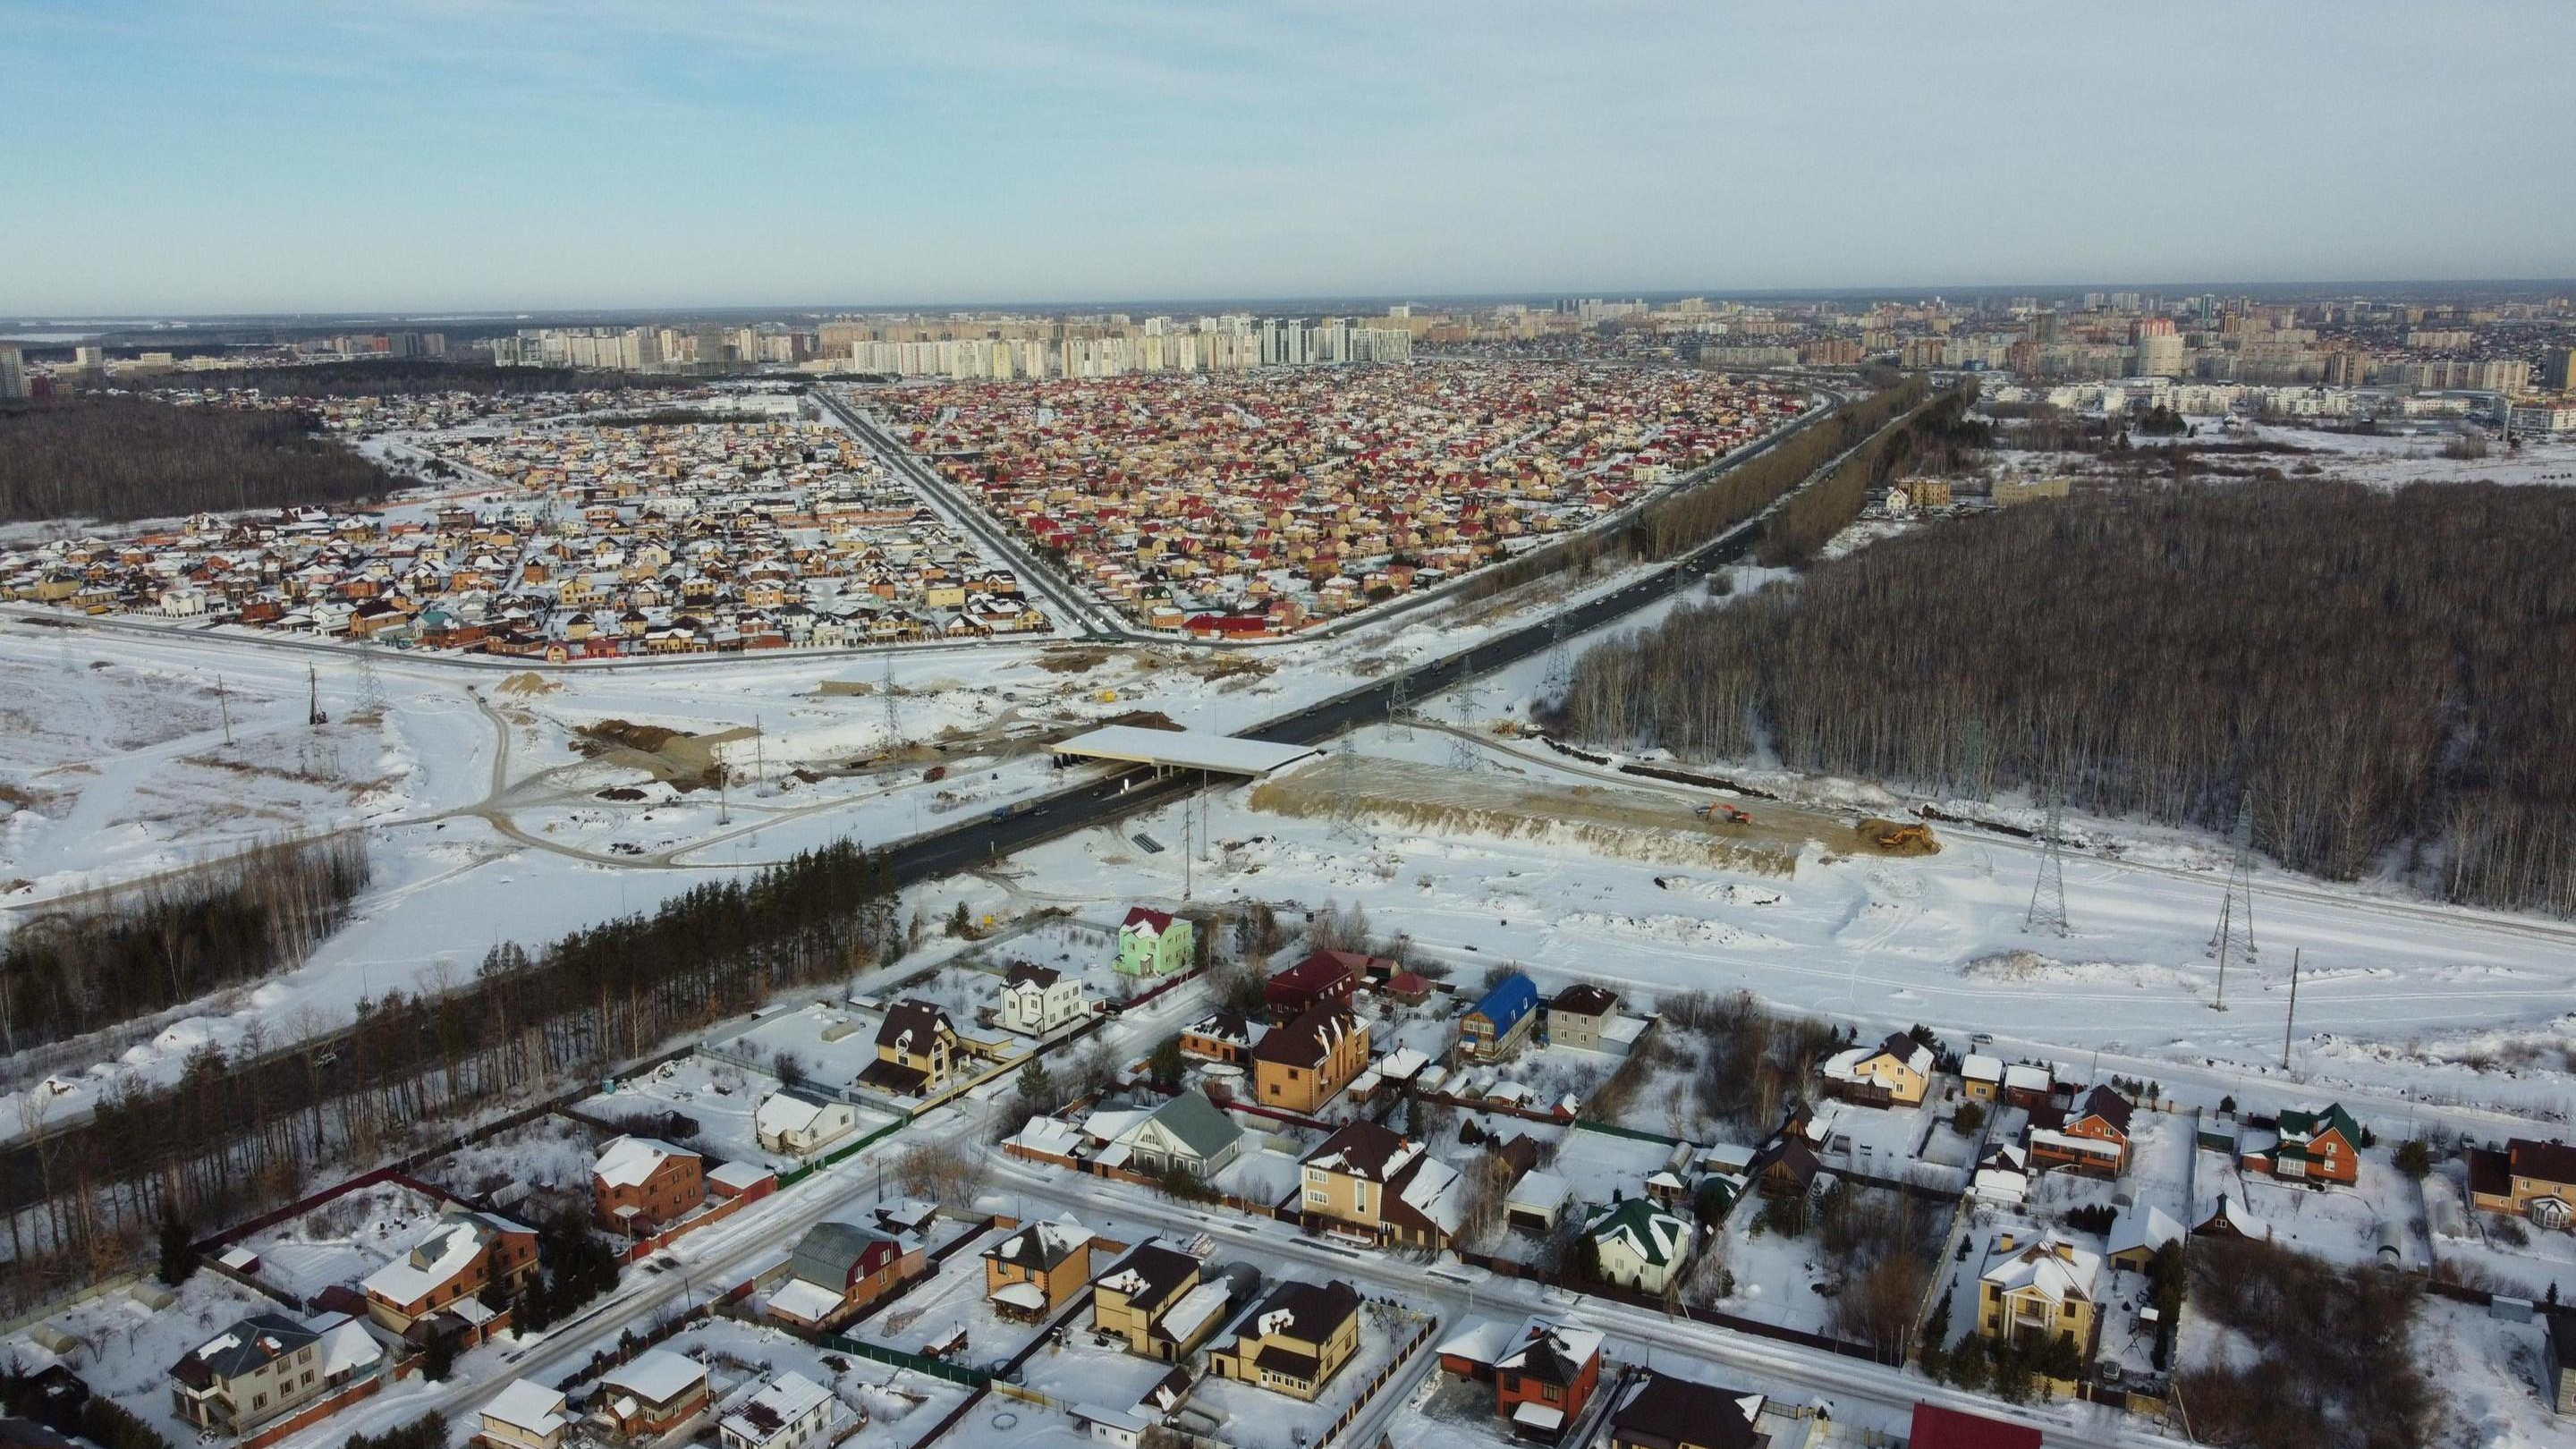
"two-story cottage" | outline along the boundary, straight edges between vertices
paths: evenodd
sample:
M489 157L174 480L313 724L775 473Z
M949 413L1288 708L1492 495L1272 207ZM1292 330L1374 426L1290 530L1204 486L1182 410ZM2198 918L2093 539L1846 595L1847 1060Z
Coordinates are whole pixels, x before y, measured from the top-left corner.
M1090 1014L1080 977L1025 962L1016 962L1009 967L997 998L997 1022L1004 1030L1039 1038L1082 1021Z
M1334 1280L1321 1285L1292 1281L1278 1283L1258 1306L1237 1323L1232 1341L1209 1352L1208 1366L1216 1376L1250 1383L1312 1403L1358 1349L1361 1296L1345 1282Z
M1090 1281L1095 1237L1089 1230L1069 1219L1027 1223L981 1253L984 1266L987 1298L999 1316L1027 1323L1047 1320Z
M1361 969L1370 958L1357 953L1319 950L1269 978L1264 987L1265 1002L1272 1022L1286 1022L1319 1005L1348 1006L1359 984Z
M889 1007L876 1037L877 1058L858 1077L862 1084L897 1095L913 1097L931 1096L948 1088L960 1049L958 1033L945 1011L930 1003L909 999Z
M1548 1002L1544 1019L1549 1046L1602 1052L1622 1050L1612 1029L1619 1023L1619 996L1605 987L1586 982L1578 982L1563 988Z
M2560 1231L2576 1226L2576 1150L2559 1141L2511 1138L2503 1151L2472 1149L2466 1154L2471 1201L2478 1210L2527 1216L2536 1226Z
M1820 1068L1827 1092L1859 1103L1876 1106L1919 1106L1929 1089L1934 1063L1933 1051L1904 1033L1893 1033L1874 1047L1853 1047L1830 1056Z
M1422 1146L1370 1121L1356 1120L1341 1128L1301 1161L1300 1208L1307 1221L1382 1244L1397 1243L1439 1250L1460 1225L1462 1175L1454 1168L1429 1156Z
M2249 1126L2240 1133L2238 1155L2244 1169L2265 1172L2280 1178L2351 1185L2357 1179L2363 1131L2341 1104L2307 1105L2281 1110L2273 1129Z
M791 1254L788 1280L770 1295L769 1315L784 1322L812 1330L826 1329L925 1269L923 1244L871 1227L842 1221L825 1221L808 1229Z
M451 1211L411 1251L370 1274L361 1284L370 1318L399 1334L430 1314L478 1297L488 1284L497 1284L503 1294L516 1297L538 1274L537 1234L530 1228L490 1213Z
M1176 974L1191 966L1194 950L1194 926L1189 920L1149 908L1132 907L1119 929L1116 972L1133 977L1155 978Z
M571 1420L563 1391L524 1378L513 1380L481 1407L475 1443L487 1449L560 1449Z
M2085 1092L2069 1109L2041 1108L2031 1112L2028 1139L2029 1160L2035 1171L2061 1167L2088 1176L2114 1178L2126 1169L2133 1104L2110 1087L2098 1085Z
M602 1227L633 1235L645 1235L701 1206L706 1195L700 1154L654 1139L623 1135L604 1144L594 1164L592 1187L594 1214Z
M2012 1230L1999 1230L1991 1242L1980 1277L1977 1331L1984 1338L2027 1346L2055 1338L2071 1343L2089 1357L2099 1323L2101 1256L2053 1234L2022 1244Z
M1616 1202L1596 1212L1585 1224L1585 1235L1595 1248L1601 1281L1651 1294L1660 1294L1684 1272L1695 1247L1697 1230L1691 1220L1643 1196Z
M1604 1337L1595 1331L1532 1318L1522 1326L1516 1342L1493 1363L1497 1415L1511 1421L1516 1430L1553 1442L1567 1424L1579 1418L1598 1386Z
M1156 1175L1178 1170L1204 1181L1233 1163L1241 1151L1242 1130L1198 1089L1190 1088L1169 1099L1141 1122L1115 1137L1114 1143L1127 1149L1126 1166L1134 1171Z
M1132 1249L1093 1284L1093 1326L1096 1331L1122 1339L1130 1353L1163 1362L1183 1362L1217 1330L1232 1299L1226 1282L1203 1282L1200 1259L1151 1240Z
M1312 1113L1340 1092L1368 1066L1369 1028L1358 1017L1330 1000L1308 1009L1293 1020L1266 1033L1252 1051L1254 1095L1261 1105L1289 1112Z
M1268 1028L1251 1021L1242 1012L1221 1009L1196 1020L1182 1030L1179 1047L1185 1057L1240 1066L1248 1062L1251 1050Z
M168 1371L174 1415L202 1430L241 1435L326 1401L337 1392L379 1372L384 1353L364 1328L344 1315L329 1315L308 1325L274 1311L242 1319L181 1357Z
M1525 974L1513 973L1492 987L1460 1020L1457 1054L1464 1062L1493 1062L1509 1055L1531 1036L1537 1021L1538 996L1534 982Z

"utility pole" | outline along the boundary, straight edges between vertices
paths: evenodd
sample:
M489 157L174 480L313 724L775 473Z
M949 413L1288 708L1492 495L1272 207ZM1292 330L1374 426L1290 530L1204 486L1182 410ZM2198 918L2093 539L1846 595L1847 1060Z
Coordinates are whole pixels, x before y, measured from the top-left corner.
M2062 938L2072 933L2066 909L2063 876L2063 855L2062 794L2053 787L2042 833L2042 856L2026 918L2026 929L2035 933L2045 931Z
M1195 816L1192 800L1184 799L1183 805L1185 882L1183 899L1185 903L1190 902L1194 895L1194 871L1196 855L1194 826Z
M2294 948L2293 963L2290 979L2288 1017L2285 1027L2282 1067L2285 1072L2289 1069L2292 1043L2294 1035L2297 991L2301 965L2301 948Z
M882 698L889 753L901 749L902 739L895 696L894 651L890 648L883 657L883 669L880 691Z
M1352 844L1367 845L1368 836L1359 819L1355 750L1351 734L1346 729L1336 747L1331 790L1334 821L1330 838Z
M1567 640L1567 611L1561 604L1550 620L1550 645L1541 692L1542 697L1551 702L1562 700L1570 691L1572 665Z
M231 747L235 743L229 713L227 686L222 675L218 674L216 678L216 688L223 725L226 747Z
M761 725L761 715L755 713L755 791L765 779L765 738Z
M1400 671L1390 685L1388 712L1388 732L1391 738L1413 739L1409 693L1409 674Z
M1473 726L1476 713L1481 704L1481 693L1472 676L1467 674L1455 693L1457 722L1460 733L1452 737L1451 746L1451 763L1453 767L1468 773L1480 773L1486 764L1485 758L1468 734Z

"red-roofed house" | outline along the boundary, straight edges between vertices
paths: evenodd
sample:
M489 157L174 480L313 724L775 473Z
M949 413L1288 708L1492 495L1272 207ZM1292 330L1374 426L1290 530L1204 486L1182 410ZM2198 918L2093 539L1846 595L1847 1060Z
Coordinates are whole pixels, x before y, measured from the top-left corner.
M2039 1429L1918 1402L1913 1414L1907 1449L2040 1449L2043 1440Z
M1119 931L1116 971L1129 976L1158 977L1175 974L1188 968L1192 961L1194 940L1192 923L1169 913L1142 907L1131 908Z
M1265 987L1265 997L1272 1021L1286 1023L1317 1004L1347 1005L1356 989L1360 967L1368 958L1354 953L1320 950L1270 978Z

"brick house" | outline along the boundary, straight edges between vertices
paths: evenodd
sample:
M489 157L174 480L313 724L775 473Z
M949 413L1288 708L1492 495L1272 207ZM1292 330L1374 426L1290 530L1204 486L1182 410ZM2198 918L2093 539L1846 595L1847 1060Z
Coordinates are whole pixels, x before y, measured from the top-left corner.
M2321 1181L2350 1185L2357 1179L2363 1130L2340 1104L2310 1105L2282 1110L2272 1130L2249 1126L2240 1136L2237 1150L2243 1168L2287 1179Z
M1312 1113L1337 1094L1367 1067L1369 1034L1367 1024L1329 1000L1311 1008L1287 1024L1268 1031L1251 1053L1255 1099L1261 1105L1295 1113Z
M2133 1103L2109 1087L2096 1085L2080 1096L2070 1108L2038 1108L2031 1113L2028 1140L2029 1161L2034 1169L2063 1168L2091 1177L2116 1178L2127 1166Z
M602 1227L635 1236L645 1235L701 1206L705 1197L702 1160L697 1153L650 1138L622 1136L606 1142L594 1164L592 1191L595 1217Z
M1122 1340L1131 1354L1168 1363L1183 1363L1219 1326L1233 1298L1225 1282L1203 1282L1201 1260L1157 1242L1146 1242L1132 1249L1093 1284L1093 1328Z
M488 1284L498 1284L504 1294L514 1297L533 1280L538 1270L536 1231L491 1213L451 1211L414 1248L361 1281L369 1317L399 1334L432 1313L478 1297Z
M1268 979L1263 990L1271 1021L1286 1022L1319 1005L1347 1006L1359 984L1360 968L1369 958L1355 953L1320 950Z
M923 1245L879 1229L849 1222L826 1221L809 1228L791 1253L788 1280L771 1294L769 1315L791 1325L817 1330L827 1329L925 1269Z
M982 1252L987 1298L1002 1317L1034 1322L1049 1318L1089 1283L1095 1238L1089 1230L1067 1220L1028 1223Z
M1215 1376L1239 1380L1312 1403L1358 1350L1361 1296L1346 1283L1336 1280L1321 1285L1292 1281L1277 1283L1263 1302L1236 1324L1236 1335L1227 1345L1210 1350L1207 1366Z
M681 1354L655 1347L601 1376L600 1391L592 1396L593 1407L619 1436L639 1439L658 1438L701 1414L711 1403L709 1378L705 1367Z

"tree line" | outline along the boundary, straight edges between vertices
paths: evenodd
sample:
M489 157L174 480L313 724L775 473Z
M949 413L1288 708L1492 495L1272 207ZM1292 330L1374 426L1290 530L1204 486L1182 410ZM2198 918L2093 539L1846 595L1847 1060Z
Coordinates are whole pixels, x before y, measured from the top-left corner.
M1783 566L1803 563L1845 526L1849 526L1892 477L1954 472L1991 439L1991 425L1965 416L1978 391L1972 381L1941 395L1900 427L1863 445L1810 487L1784 500L1764 528L1759 556L1766 565Z
M294 1199L312 1180L441 1142L470 1114L528 1099L649 1054L676 1035L752 1009L775 991L840 978L903 948L891 859L843 840L746 877L699 885L648 914L634 913L571 933L533 953L512 942L488 951L471 980L360 1002L350 1027L273 1045L254 1030L230 1054L210 1044L190 1055L177 1082L127 1086L102 1099L88 1122L10 1144L0 1155L0 1208L9 1211L7 1295L22 1303L125 1263L164 1219L220 1224Z
M1568 737L1602 746L1658 745L1701 758L1744 759L1769 748L1790 768L1866 777L1956 797L2060 793L2075 808L2224 830L2248 805L2257 847L2295 869L2345 880L2395 863L2450 900L2576 914L2576 751L2567 750L2576 667L2576 501L2565 490L2424 484L2388 493L2334 483L2177 484L2089 495L1914 532L1739 601L1677 612L1660 626L1589 650L1552 719Z
M114 521L305 504L342 504L381 496L399 483L375 464L319 435L314 419L300 412L181 406L132 396L77 396L0 405L0 522L85 518Z
M596 391L636 386L667 385L667 380L649 379L636 374L576 370L566 367L512 367L422 359L390 359L229 370L205 376L206 385L258 390L271 396L377 398L463 393L485 396Z
M1694 486L1647 505L1631 531L1639 557L1657 561L1684 553L1761 510L1822 465L1928 396L1929 382L1917 375L1892 388L1852 404L1786 438L1763 453Z
M175 1006L225 987L297 969L346 920L349 904L372 877L363 837L352 834L264 845L188 871L107 892L76 908L51 912L27 921L0 952L0 1049L10 1053Z

